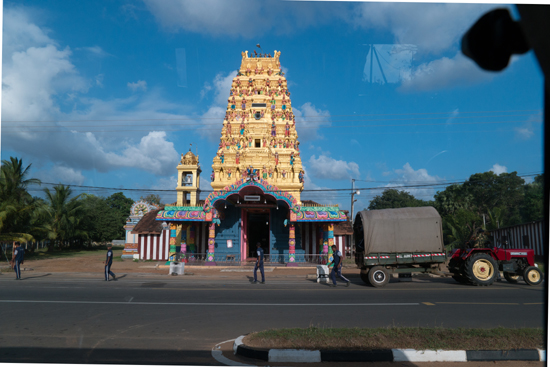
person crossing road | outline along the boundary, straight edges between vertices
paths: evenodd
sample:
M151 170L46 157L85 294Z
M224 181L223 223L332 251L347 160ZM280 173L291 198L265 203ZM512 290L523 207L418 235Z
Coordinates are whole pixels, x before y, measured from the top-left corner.
M341 252L337 250L337 246L333 244L332 248L333 252L333 260L328 264L329 268L332 263L333 267L330 274L333 284L329 285L335 288L337 284L336 281L336 275L337 275L343 280L346 282L346 287L350 286L350 281L342 275L341 271L342 265L342 254Z
M257 271L259 268L262 278L260 284L265 284L264 267L264 251L261 246L261 245L260 241L256 244L257 248L257 258L254 270L254 280L250 282L254 284L257 283Z
M21 280L21 278L20 265L23 264L24 258L24 249L20 247L20 243L16 242L12 257L12 259L10 263L16 274L16 280Z
M105 280L109 282L109 275L111 275L114 281L115 280L116 282L116 275L110 270L112 263L113 259L113 255L112 246L110 243L107 247L108 249L105 263Z

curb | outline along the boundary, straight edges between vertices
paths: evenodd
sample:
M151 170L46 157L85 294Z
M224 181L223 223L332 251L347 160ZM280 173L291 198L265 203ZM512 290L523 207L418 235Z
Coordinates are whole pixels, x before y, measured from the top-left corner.
M243 335L234 340L233 350L234 354L249 358L262 360L270 362L292 362L296 363L315 362L429 362L458 362L481 361L546 361L546 350L535 349L499 350L479 350L475 351L457 350L452 351L444 350L385 349L362 351L320 350L274 349L253 348L244 344L243 339L247 335Z

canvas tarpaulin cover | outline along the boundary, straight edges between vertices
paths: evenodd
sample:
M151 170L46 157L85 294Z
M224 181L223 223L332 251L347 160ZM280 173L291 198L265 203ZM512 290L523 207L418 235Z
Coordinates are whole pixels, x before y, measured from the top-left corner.
M442 220L436 209L432 207L412 207L406 208L361 211L357 214L355 227L356 233L356 238L360 238L362 228L364 241L365 254L374 253L415 252L444 252L442 237Z

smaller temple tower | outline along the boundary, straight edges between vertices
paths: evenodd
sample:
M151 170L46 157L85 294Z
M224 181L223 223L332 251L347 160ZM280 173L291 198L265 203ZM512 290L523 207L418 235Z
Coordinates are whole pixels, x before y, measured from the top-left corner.
M193 154L190 149L186 154L182 156L180 163L177 167L178 173L178 184L176 188L177 192L177 205L180 206L189 205L194 206L198 205L199 198L198 195L200 191L200 175L201 171L199 163L199 157Z

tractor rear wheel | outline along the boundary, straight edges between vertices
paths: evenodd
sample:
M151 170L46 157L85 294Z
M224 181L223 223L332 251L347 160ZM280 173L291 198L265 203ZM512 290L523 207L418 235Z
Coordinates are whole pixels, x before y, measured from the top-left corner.
M473 285L482 286L487 286L493 284L497 277L497 263L491 256L485 253L480 253L470 256L466 261L464 271L467 278Z
M387 269L381 266L376 266L371 268L368 274L368 278L371 285L375 287L381 287L386 285L389 281L390 280L389 275Z
M504 272L504 277L509 283L513 283L513 284L517 283L519 279L519 275L514 273Z
M533 266L528 266L524 271L524 273L523 277L525 281L527 284L532 286L540 284L543 280L542 273L538 268L538 267Z

